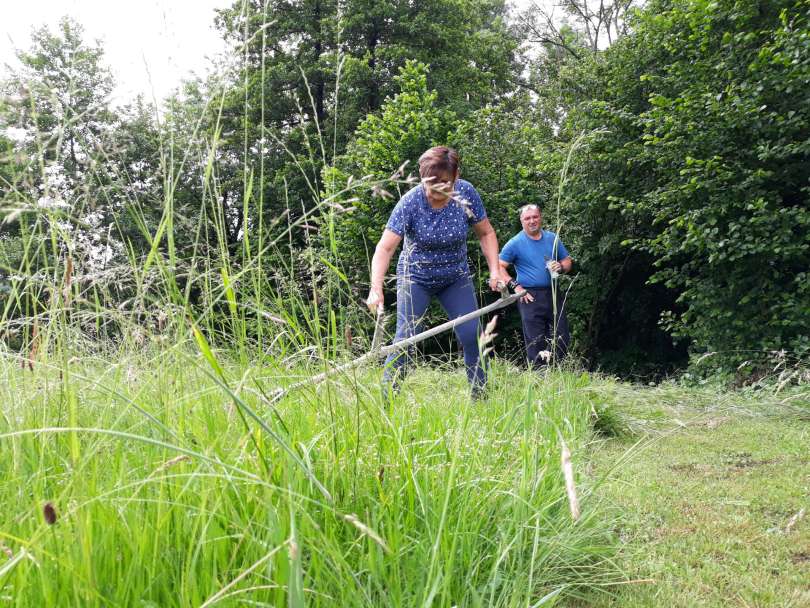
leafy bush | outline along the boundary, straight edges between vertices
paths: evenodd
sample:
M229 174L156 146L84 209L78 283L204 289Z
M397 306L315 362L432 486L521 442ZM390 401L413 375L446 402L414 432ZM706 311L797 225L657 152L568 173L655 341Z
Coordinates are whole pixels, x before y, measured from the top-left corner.
M611 255L652 262L646 278L673 290L677 298L662 316L663 327L675 337L689 341L693 352L720 352L713 360L720 367L732 368L755 351L765 353L787 349L799 357L810 350L810 230L810 207L808 203L810 168L810 88L810 25L806 3L660 1L652 4L637 19L634 33L606 51L602 57L567 74L594 98L581 102L571 114L569 129L608 128L603 148L577 164L584 215L595 228L590 242L603 242Z

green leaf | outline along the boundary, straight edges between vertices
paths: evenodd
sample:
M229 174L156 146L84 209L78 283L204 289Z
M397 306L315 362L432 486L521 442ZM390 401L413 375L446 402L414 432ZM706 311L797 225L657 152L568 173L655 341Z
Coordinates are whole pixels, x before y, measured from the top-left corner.
M205 337L192 321L192 329L196 343L204 357L220 378L224 380L225 376L223 368L221 367L213 353Z
M236 298L230 282L229 275L227 269L223 266L221 269L221 274L225 291L226 300L227 300L231 314L235 316L237 312L237 307Z

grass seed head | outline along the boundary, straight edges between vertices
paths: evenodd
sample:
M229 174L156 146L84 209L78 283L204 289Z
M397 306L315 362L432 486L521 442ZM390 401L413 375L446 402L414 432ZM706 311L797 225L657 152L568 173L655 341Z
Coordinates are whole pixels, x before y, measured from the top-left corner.
M43 507L43 516L47 524L52 525L56 524L57 518L57 514L55 508L51 502L46 502Z

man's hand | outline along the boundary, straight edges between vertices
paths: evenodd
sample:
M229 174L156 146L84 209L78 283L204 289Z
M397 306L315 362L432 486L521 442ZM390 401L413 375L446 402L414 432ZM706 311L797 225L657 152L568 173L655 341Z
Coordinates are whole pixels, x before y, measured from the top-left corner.
M564 268L562 264L560 262L556 261L550 261L548 265L549 270L550 270L557 273L562 273L564 272Z
M382 290L381 288L376 288L372 287L367 298L366 303L369 309L372 314L378 314L379 310L383 308L384 300Z
M523 296L520 299L521 302L526 303L530 303L534 301L534 297L519 284L515 286L515 293L525 292Z

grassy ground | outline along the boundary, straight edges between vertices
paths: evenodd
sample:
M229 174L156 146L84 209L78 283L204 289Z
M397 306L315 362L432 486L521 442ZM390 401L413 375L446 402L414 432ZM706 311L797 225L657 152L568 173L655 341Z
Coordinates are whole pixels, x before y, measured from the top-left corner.
M383 402L374 369L296 391L271 405L272 389L314 372L293 360L266 359L259 365L202 357L188 343L173 348L104 357L39 358L31 372L10 354L0 362L0 605L19 606L418 606L534 608L554 606L809 606L810 598L810 414L806 394L731 393L663 386L636 387L571 372L530 374L496 363L487 399L472 401L459 367L422 368L410 376L394 403ZM561 466L562 438L572 452L583 516L573 521Z
M591 471L597 478L610 471L610 481L597 492L615 506L621 517L619 532L623 545L618 562L630 583L616 588L616 597L595 602L597 606L647 607L671 606L810 607L810 410L806 394L750 395L664 388L647 389L617 385L600 388L600 396L608 402L612 424L629 422L642 442L629 456L627 452L634 440L605 440L594 452Z
M461 369L423 369L412 375L394 404L382 403L376 374L371 371L317 388L304 387L271 407L261 395L294 378L297 372L278 360L247 366L220 358L225 382L218 381L206 359L180 348L115 357L116 364L90 357L38 361L30 372L11 357L0 360L0 605L19 606L427 606L549 606L565 598L588 596L620 577L609 560L615 545L609 526L582 490L582 518L572 521L561 468L561 436L571 450L575 467L581 472L591 431L589 377L557 372L542 379L501 365L495 372L489 398L471 402ZM249 417L254 413L264 421L264 429Z

